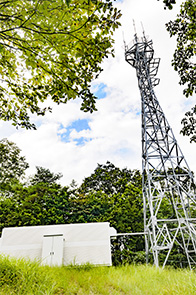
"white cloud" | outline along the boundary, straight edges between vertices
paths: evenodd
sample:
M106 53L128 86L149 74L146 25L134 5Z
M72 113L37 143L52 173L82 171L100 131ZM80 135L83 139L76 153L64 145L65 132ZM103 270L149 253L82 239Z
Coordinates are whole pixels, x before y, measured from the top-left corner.
M157 77L161 79L160 85L155 88L156 95L173 129L177 139L188 161L191 165L191 169L196 171L196 159L194 159L194 144L190 145L189 140L179 135L180 121L188 107L189 101L193 102L193 99L186 101L182 94L182 88L178 83L178 77L171 66L171 61L175 46L175 40L171 39L165 28L165 23L174 18L179 9L179 4L175 4L173 11L163 10L163 2L154 0L125 0L116 4L121 9L123 14L121 28L113 35L116 41L115 46L116 57L106 59L103 64L104 71L92 86L96 92L100 83L105 85L104 91L108 97L97 101L98 112L91 114L80 112L80 100L70 101L65 105L58 106L54 105L52 114L48 114L44 117L35 120L39 123L37 131L16 130L7 123L0 123L0 135L14 141L21 149L30 165L29 173L33 173L36 166L42 166L50 169L55 172L63 172L63 184L69 184L73 178L80 183L83 178L91 174L96 167L97 163L104 163L108 160L121 168L126 167L133 169L141 169L141 120L139 115L140 109L140 97L135 70L129 64L125 62L123 44L123 31L127 44L133 39L134 32L132 19L135 20L138 35L142 34L141 20L146 33L153 41L156 57L162 57ZM90 129L79 131L71 130L68 142L62 140L72 122L80 119L87 119ZM83 145L78 145L77 139L84 138Z

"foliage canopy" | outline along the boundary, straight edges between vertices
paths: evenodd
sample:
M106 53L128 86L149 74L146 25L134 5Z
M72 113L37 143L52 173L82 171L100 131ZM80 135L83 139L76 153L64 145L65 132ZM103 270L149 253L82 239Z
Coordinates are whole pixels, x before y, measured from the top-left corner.
M113 7L112 1L108 0L99 0L95 1L83 0L35 0L31 1L27 0L9 0L0 2L0 77L1 81L0 92L0 115L3 120L11 120L15 126L19 125L26 128L35 128L35 125L30 122L29 114L34 113L38 115L44 115L47 110L51 110L51 107L41 107L41 103L50 98L54 102L58 104L65 103L70 99L78 97L82 98L81 110L93 112L96 109L95 104L95 96L91 93L90 86L91 81L98 76L102 69L100 65L104 57L114 53L112 47L113 41L112 37L113 31L121 24L117 21L121 16L120 11Z
M0 139L0 186L5 185L9 184L9 185L22 179L20 178L25 175L25 172L29 165L26 161L25 157L20 155L21 150L16 146L16 144L6 139L2 139L1 141Z
M48 186L52 185L56 183L56 181L61 180L59 179L63 176L62 175L61 173L56 173L56 174L50 171L49 169L37 166L36 167L36 173L31 177L30 182L31 185L35 185L40 183L44 183L49 185Z
M177 39L177 46L173 58L172 64L175 70L177 71L180 78L180 84L186 86L183 92L186 97L188 97L196 93L196 63L195 59L196 51L196 0L187 0L182 4L180 12L177 17L175 21L170 21L166 26L169 32L171 37L176 35ZM185 114L185 117L182 121L183 129L182 127L181 133L190 137L190 142L196 142L196 105L192 109Z
M196 93L196 64L194 58L196 51L196 4L195 0L187 0L182 4L180 12L177 17L176 21L170 21L166 26L171 36L177 36L177 47L175 51L174 56L172 63L175 69L178 73L180 77L180 85L186 85L184 92L185 96L187 97Z

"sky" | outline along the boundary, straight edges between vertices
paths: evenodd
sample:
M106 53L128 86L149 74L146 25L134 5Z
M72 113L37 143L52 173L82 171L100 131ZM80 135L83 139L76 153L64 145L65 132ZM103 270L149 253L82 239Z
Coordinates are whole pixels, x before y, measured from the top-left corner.
M154 0L121 0L114 3L122 11L121 26L114 35L115 43L115 58L110 57L103 62L102 66L104 70L92 84L93 91L98 96L97 105L98 111L91 114L85 113L80 110L80 100L69 101L66 105L53 105L53 112L41 118L33 118L38 130L15 129L9 122L0 122L0 139L5 138L16 143L21 150L21 155L25 156L30 167L27 171L27 175L32 175L36 170L36 166L47 168L56 173L60 172L64 175L60 182L64 185L70 185L73 179L79 184L94 171L98 164L104 164L109 161L119 168L137 169L141 170L142 166L141 155L141 123L140 110L141 100L135 70L125 61L123 39L127 45L133 40L134 35L133 18L138 36L142 35L142 22L145 32L153 41L155 56L161 58L159 69L157 76L160 80L160 84L155 89L155 93L166 116L184 155L192 171L196 174L195 143L190 144L189 139L180 135L181 121L185 113L194 103L195 97L187 99L183 95L183 87L179 85L179 77L170 65L175 48L175 38L170 38L165 26L168 21L173 20L179 11L181 0L178 0L172 11L164 10L163 2Z

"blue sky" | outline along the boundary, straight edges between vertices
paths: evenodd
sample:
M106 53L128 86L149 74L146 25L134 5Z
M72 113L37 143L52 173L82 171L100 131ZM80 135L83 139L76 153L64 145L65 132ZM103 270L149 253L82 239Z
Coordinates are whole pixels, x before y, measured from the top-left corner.
M90 126L89 125L90 119L79 119L72 122L67 126L66 127L61 124L60 125L58 130L58 134L60 137L62 142L66 142L75 141L77 145L83 145L88 141L92 139L90 138L88 138L88 139L83 136L82 136L78 138L72 139L71 134L74 130L78 133L79 133L84 130L91 130ZM103 99L107 97L107 86L103 83L97 84L99 85L94 86L94 93L96 96L98 100Z
M81 131L86 130L90 130L89 124L89 120L85 119L79 119L75 121L74 121L69 125L65 129L63 125L61 124L58 130L59 130L58 134L60 137L62 142L69 142L73 139L70 136L71 132L74 130L78 133ZM77 145L83 145L87 140L82 135L82 137L74 139L77 143ZM63 133L61 132L63 129Z
M99 83L101 84L97 85L97 91L96 89L95 94L99 100L100 99L106 98L107 94L106 89L107 89L107 85L103 83Z

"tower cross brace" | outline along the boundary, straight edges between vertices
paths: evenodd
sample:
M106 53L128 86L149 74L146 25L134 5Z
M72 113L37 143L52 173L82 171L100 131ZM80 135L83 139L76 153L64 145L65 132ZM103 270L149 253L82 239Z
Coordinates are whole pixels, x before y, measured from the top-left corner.
M196 265L196 200L195 185L193 175L178 144L171 128L157 99L154 91L154 87L159 84L159 79L155 77L157 73L160 61L160 58L154 58L154 52L152 40L148 40L146 36L138 38L136 33L131 48L125 47L125 60L136 69L138 84L141 96L142 124L142 173L143 195L144 219L144 231L148 233L145 237L145 242L147 263L152 256L155 265L159 267L160 261L164 268L166 264L176 263L180 266L188 266L190 269Z

